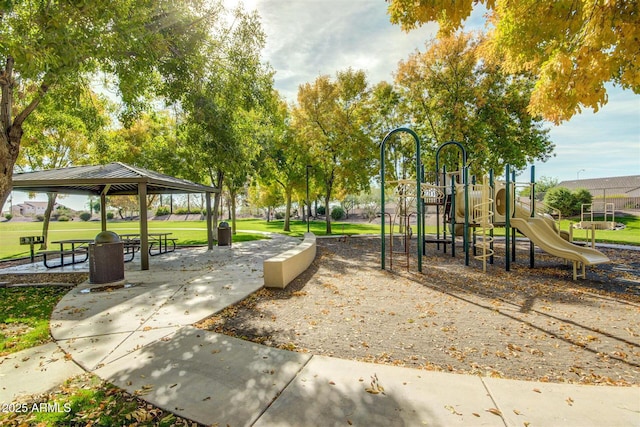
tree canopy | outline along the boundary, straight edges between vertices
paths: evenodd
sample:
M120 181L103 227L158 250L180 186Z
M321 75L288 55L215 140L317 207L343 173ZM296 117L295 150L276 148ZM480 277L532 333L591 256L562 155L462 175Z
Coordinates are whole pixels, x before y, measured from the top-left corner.
M640 94L640 72L638 66L640 31L640 11L637 1L609 1L587 0L549 2L522 0L465 0L452 2L445 0L426 1L402 0L389 0L388 12L392 23L401 25L403 30L408 31L428 22L439 22L441 36L447 36L462 26L474 8L487 8L487 37L483 45L482 54L485 59L501 66L506 73L528 72L536 74L537 80L528 106L531 112L557 124L570 118L585 106L596 111L607 102L605 83L612 82Z
M191 80L192 71L199 62L202 43L209 37L209 31L219 12L219 4L201 0L142 0L134 2L126 0L115 0L107 2L78 2L62 0L41 1L33 0L0 1L0 60L5 68L0 73L0 206L4 203L10 191L13 168L19 152L24 123L53 87L76 88L67 92L69 102L74 102L73 94L81 92L81 88L89 85L91 79L99 71L115 77L115 83L124 106L123 118L130 118L143 108L150 93L159 93L170 97L180 91L172 88ZM14 91L24 86L34 86L39 89L31 92L23 107L14 111Z
M480 174L492 169L501 170L506 162L519 168L536 159L546 160L553 148L540 117L533 117L526 111L533 82L528 74L507 75L497 67L480 60L477 53L480 41L468 34L461 33L444 37L430 44L427 52L417 52L399 64L396 79L404 100L403 105L409 121L418 133L428 137L422 147L427 148L422 161L434 165L434 153L441 144L450 141L456 141L465 145L471 164L472 173ZM454 158L444 161L450 171L458 168L457 151Z
M335 81L326 75L320 76L314 82L301 85L298 92L298 105L293 112L294 126L298 134L304 136L304 143L307 144L314 176L321 182L324 191L325 207L329 213L328 205L338 189L349 192L369 187L369 178L373 175L376 156L376 147L368 131L371 126L368 106L369 88L364 71L349 69L336 73ZM331 216L326 214L326 233L331 234Z

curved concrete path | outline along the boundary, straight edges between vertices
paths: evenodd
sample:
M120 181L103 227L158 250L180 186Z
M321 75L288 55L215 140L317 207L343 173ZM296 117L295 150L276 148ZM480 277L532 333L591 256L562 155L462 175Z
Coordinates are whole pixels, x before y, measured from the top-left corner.
M212 250L190 249L159 257L149 271L138 271L134 264L125 273L128 287L108 292L87 292L89 285L80 285L63 298L52 315L51 331L58 345L84 369L158 406L203 424L274 426L356 425L403 426L437 425L538 426L558 425L569 426L640 426L640 388L602 387L527 382L468 376L365 363L274 349L190 326L262 287L262 261L299 243L296 239L274 234L272 240L244 243ZM0 376L5 374L10 364L0 362Z

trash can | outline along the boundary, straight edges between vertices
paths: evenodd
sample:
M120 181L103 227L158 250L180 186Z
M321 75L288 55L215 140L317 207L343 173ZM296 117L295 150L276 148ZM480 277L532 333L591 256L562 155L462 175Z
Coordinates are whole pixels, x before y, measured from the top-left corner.
M218 234L218 246L230 246L232 243L232 238L231 229L226 221L224 221L219 223L217 230Z
M103 231L95 237L94 243L89 244L89 253L90 283L98 284L118 282L124 280L124 244L116 233L108 231Z

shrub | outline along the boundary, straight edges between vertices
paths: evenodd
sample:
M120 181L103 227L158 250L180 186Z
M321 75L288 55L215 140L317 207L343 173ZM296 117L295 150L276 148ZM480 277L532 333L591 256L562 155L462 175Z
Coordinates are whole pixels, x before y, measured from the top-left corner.
M114 219L114 213L112 212L107 212L106 217L109 221L110 220Z
M168 206L159 206L156 211L155 215L158 216L170 215L170 210Z
M318 206L316 210L317 215L325 215L326 211L325 207L323 206Z
M35 217L36 221L41 222L45 221L44 220L44 215L40 214L37 214Z
M90 220L92 216L92 214L88 212L83 212L79 214L79 218L83 221L85 221L85 222Z
M336 221L343 219L345 216L345 211L341 206L337 206L332 209L331 214L331 218Z
M284 219L285 216L283 212L281 212L277 211L276 213L275 211L275 219L282 220L280 219Z
M544 203L549 206L559 210L563 216L569 216L574 215L575 205L575 200L570 190L563 187L554 187L546 192L544 200Z
M559 210L563 216L568 216L579 215L581 212L581 204L592 204L592 195L587 190L579 189L573 192L566 188L562 187L554 187L545 193L544 203L549 206Z
M577 214L581 213L582 204L592 204L593 198L591 194L588 190L584 189L578 189L573 192L573 194L575 205L574 210Z
M13 215L9 213L5 215L5 219L8 221L10 221L13 217Z
M57 219L57 221L62 222L66 222L70 221L70 218L68 216L64 215L59 215Z

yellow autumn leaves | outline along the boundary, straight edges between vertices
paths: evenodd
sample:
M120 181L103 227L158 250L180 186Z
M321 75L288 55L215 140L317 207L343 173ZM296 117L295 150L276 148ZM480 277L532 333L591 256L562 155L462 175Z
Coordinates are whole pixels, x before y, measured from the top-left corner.
M388 12L392 23L401 25L403 30L408 31L428 22L436 22L440 25L439 36L447 36L461 27L474 8L486 8L486 34L481 51L485 60L498 64L508 73L531 72L538 77L529 105L531 115L540 115L556 124L567 120L586 107L596 111L607 102L605 83L611 82L640 94L640 75L638 64L640 49L640 15L637 2L586 0L567 2L542 2L527 0L468 0L453 2L441 0L422 2L407 0L389 0Z

